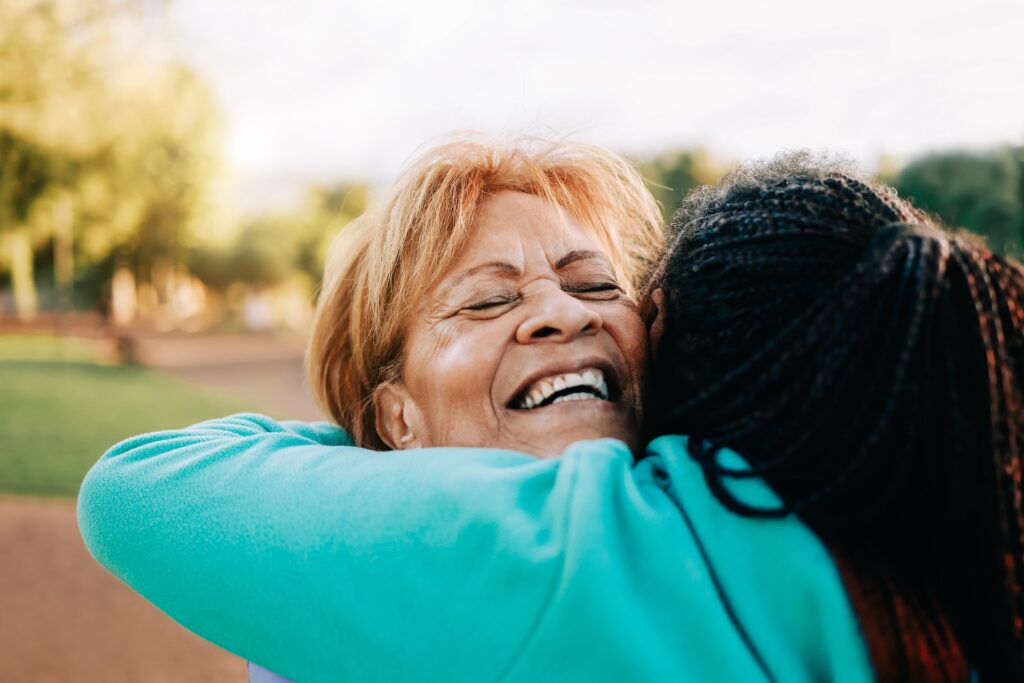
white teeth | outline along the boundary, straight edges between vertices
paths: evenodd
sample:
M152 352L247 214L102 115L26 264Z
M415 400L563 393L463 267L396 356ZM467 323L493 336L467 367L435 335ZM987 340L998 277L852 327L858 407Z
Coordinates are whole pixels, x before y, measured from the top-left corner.
M575 387L581 387L580 391L560 396L550 403L558 403L569 400L585 400L598 398L607 400L609 396L607 383L604 379L603 372L595 368L589 368L579 372L566 373L542 379L534 383L527 391L519 407L529 409L539 406L553 394Z
M557 404L562 402L584 400L596 398L590 392L581 392L560 396L553 401L552 401L551 405Z

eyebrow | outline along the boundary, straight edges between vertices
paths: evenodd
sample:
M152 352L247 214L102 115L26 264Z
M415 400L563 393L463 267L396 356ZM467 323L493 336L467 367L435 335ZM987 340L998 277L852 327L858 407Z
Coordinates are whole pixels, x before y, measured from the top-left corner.
M567 253L556 262L555 267L556 271L561 270L573 263L583 260L596 258L606 262L604 255L600 252L592 250L574 250Z
M506 278L514 278L521 274L520 269L510 263L497 261L493 261L474 266L455 275L449 282L444 284L441 289L441 294L445 294L455 288L468 278L483 272L492 272ZM608 263L601 252L592 250L572 250L561 257L554 265L555 271L560 271L574 263L584 260L596 258Z

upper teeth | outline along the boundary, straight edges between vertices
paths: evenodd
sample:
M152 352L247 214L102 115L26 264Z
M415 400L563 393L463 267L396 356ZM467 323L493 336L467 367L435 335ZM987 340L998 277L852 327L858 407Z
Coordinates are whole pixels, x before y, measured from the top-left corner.
M520 408L531 409L541 404L553 394L570 388L579 387L580 391L560 396L551 403L556 403L568 400L579 400L593 398L595 391L600 399L608 400L608 387L601 370L594 368L589 368L581 371L556 375L539 380L530 386L521 401Z

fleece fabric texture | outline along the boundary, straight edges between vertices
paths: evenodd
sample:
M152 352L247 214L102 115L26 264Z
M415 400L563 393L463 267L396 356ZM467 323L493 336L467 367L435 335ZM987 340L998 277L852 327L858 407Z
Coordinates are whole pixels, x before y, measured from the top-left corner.
M81 488L78 511L81 534L96 560L180 624L233 653L294 681L589 682L713 681L860 682L874 679L865 645L835 565L819 540L796 519L744 519L725 510L709 492L699 467L686 455L686 437L662 437L649 444L650 456L637 462L624 444L611 439L574 443L558 458L541 460L513 451L446 447L382 453L353 447L346 433L328 424L281 423L259 415L240 415L132 438L113 447L90 471ZM743 499L768 505L778 501L763 482L744 480Z

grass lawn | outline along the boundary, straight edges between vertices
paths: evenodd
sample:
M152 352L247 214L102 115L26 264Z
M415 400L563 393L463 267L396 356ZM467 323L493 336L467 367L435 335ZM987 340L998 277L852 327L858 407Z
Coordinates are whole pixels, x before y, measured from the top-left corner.
M185 426L202 420L241 411L241 407L174 378L143 368L105 365L87 360L87 351L69 352L42 337L36 344L0 337L0 491L30 494L74 496L85 473L106 449L123 438L142 432ZM15 353L19 347L30 348L31 353ZM40 359L48 353L57 360Z

